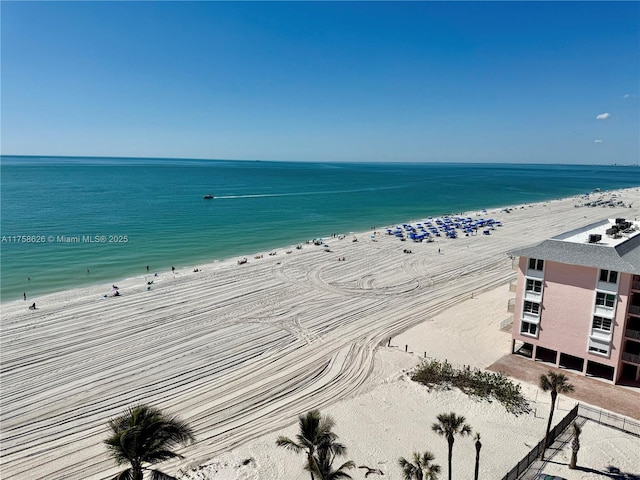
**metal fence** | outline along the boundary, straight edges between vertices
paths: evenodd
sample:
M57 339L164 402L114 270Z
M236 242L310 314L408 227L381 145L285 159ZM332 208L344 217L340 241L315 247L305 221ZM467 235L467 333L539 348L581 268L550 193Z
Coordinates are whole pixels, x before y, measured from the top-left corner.
M608 412L581 404L576 404L574 408L552 429L549 435L549 444L550 446L553 442L576 417L579 416L597 423L603 425L623 431L632 435L640 437L640 423ZM540 455L544 446L544 438L511 470L501 480L515 480L520 477Z
M541 454L544 447L544 437L523 459L502 478L502 480L516 480L521 474L525 472L528 468ZM548 445L551 445L555 439L578 415L578 404L576 404L572 410L550 431L548 437L549 441Z
M602 410L579 404L578 407L578 415L606 426L617 429L636 436L640 437L640 423Z

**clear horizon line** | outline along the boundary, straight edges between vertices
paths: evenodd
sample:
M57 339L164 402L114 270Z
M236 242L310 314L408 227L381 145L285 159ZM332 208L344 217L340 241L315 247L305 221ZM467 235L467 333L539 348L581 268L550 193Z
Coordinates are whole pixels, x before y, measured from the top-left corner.
M640 163L581 163L559 162L529 162L507 161L445 161L431 160L401 161L357 160L288 160L266 159L234 159L198 157L166 157L144 156L123 156L101 155L53 155L31 154L13 154L1 153L0 158L9 157L38 158L85 159L120 159L143 160L150 160L221 161L258 162L313 163L350 164L358 163L367 164L367 163L384 164L504 164L527 165L564 165L587 166L640 166Z

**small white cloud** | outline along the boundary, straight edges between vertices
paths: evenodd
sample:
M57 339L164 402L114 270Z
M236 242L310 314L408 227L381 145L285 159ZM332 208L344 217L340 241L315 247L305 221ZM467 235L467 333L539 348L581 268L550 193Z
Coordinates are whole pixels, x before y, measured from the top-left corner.
M631 95L630 94L626 94L622 97L626 99L629 98L630 98Z
M602 120L606 119L610 117L610 114L608 113L603 113L596 116L597 121L598 120Z
M599 139L595 139L594 142L595 144L599 144L603 143L603 140Z

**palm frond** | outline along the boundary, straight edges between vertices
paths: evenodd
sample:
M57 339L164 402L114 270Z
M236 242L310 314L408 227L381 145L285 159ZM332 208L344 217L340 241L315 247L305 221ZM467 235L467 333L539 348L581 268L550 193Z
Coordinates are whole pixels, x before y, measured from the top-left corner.
M150 470L150 474L151 480L177 480L177 478L173 476L167 474L159 470Z
M133 478L133 473L132 469L129 468L119 473L114 477L110 480L132 480Z
M303 446L288 438L283 436L279 436L276 441L276 445L295 452L297 453L303 450Z

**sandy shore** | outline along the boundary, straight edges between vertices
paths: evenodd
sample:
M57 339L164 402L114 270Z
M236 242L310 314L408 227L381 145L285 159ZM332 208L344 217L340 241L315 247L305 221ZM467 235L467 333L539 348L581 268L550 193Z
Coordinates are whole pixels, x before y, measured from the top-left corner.
M637 200L633 208L575 208L583 200L577 197L512 208L510 214L497 209L481 214L504 222L490 234L419 244L384 235L371 240L369 232L328 241L332 252L307 244L300 250L288 247L256 260L251 253L245 265L237 265L236 259L187 269L118 281L121 297L104 298L111 285L67 291L37 298L38 311L29 311L24 301L2 304L1 478L101 479L118 472L101 442L106 433L105 421L134 402L145 402L179 414L195 428L198 442L182 451L192 465L212 460L221 467L207 478L258 478L267 480L309 478L300 470L301 459L273 447L277 434L294 435L296 415L315 407L336 417L337 431L355 463L385 470L388 479L402 478L394 462L418 449L431 449L443 467L446 463L446 441L432 436L429 428L438 413L454 409L483 435L484 478L501 478L542 436L548 400L538 398L537 415L507 416L498 405L477 403L456 392L431 393L407 380L401 373L424 355L483 368L509 350L510 336L497 328L507 315L508 283L516 276L506 252L604 218L640 216ZM623 437L612 451L612 466L640 471L636 456L626 454ZM474 446L470 440L456 443L459 474L469 476ZM638 198L639 188L616 192L627 204ZM233 467L234 458L254 460L244 467ZM187 464L167 464L165 470L171 474ZM533 401L536 388L525 386ZM364 478L364 470L357 470L352 477ZM571 408L568 399L560 408Z

